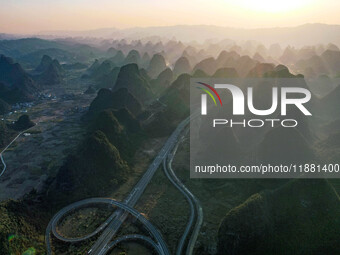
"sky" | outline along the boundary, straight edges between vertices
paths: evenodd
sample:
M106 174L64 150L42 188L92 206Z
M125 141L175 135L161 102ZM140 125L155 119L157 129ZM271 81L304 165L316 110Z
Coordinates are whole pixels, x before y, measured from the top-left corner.
M340 24L340 0L334 0L77 0L76 0L0 0L0 33L37 33L43 31L66 30L87 30L112 27L121 28L157 26L186 25L212 25L242 28L285 27L296 26L308 23Z

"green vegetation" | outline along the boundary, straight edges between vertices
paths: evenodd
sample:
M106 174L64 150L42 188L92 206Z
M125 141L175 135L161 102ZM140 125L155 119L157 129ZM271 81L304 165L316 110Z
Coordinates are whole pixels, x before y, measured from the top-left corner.
M38 91L35 83L30 77L23 69L20 64L16 63L10 58L0 54L0 99L10 104L19 102L30 101L34 98L34 93Z
M269 131L265 136L264 140L260 143L259 155L261 162L270 163L278 163L276 164L285 163L307 163L315 158L314 153L305 139L299 131L295 128L287 128L279 127Z
M330 135L324 140L319 142L316 146L320 158L322 162L326 164L333 163L335 164L340 162L340 132L337 132Z
M84 233L91 233L97 229L113 212L114 208L106 205L102 206L97 205L99 206L94 208L89 207L80 209L72 213L63 219L58 226L58 230L63 236L72 238L84 236Z
M39 73L34 77L38 83L44 86L48 86L52 85L61 84L63 81L64 72L65 72L61 65L60 66L59 61L55 59L53 60L48 56L44 55L40 64L36 69L37 70L35 71Z
M91 118L96 114L106 109L110 108L119 110L120 109L125 108L129 111L136 116L141 113L143 109L141 104L125 87L114 92L108 89L103 89L99 90L96 98L91 103L87 117Z
M153 94L149 83L147 78L143 74L136 64L129 64L120 68L120 71L118 75L116 83L113 90L117 90L123 88L127 88L130 93L139 101L144 103L153 98Z
M280 188L270 191L266 191L253 195L241 205L230 210L221 224L218 236L218 254L321 254L335 254L340 250L339 242L340 234L338 230L340 227L340 207L339 198L332 188L326 180L293 180Z
M155 116L152 121L145 126L146 131L150 136L157 137L165 136L170 134L172 130L176 127L178 123L189 115L189 103L190 75L186 74L181 74L163 93L159 100L162 104L166 105L164 110L155 114Z
M10 139L14 133L14 132L9 129L5 123L6 122L0 121L0 148L2 148L6 146L10 141Z
M158 169L155 175L150 183L147 187L145 192L136 206L137 210L147 215L151 222L160 230L166 241L172 254L174 254L179 240L185 228L189 215L190 209L184 197L170 182L164 173L162 169Z
M133 156L141 141L143 134L138 121L132 116L130 112L124 109L118 110L107 109L99 113L96 118L92 121L89 127L90 131L100 130L105 134L110 142L116 146L125 160L130 160Z
M43 211L38 210L30 203L22 201L17 201L9 200L0 204L0 255L17 254L44 254L45 249L44 244L44 224L41 224L46 221Z
M112 92L108 90L102 90L98 95L91 105L89 113L84 121L87 126L88 131L84 139L75 151L69 155L57 174L56 179L49 192L50 199L55 200L57 204L73 201L91 196L105 196L119 187L122 183L126 182L131 172L129 164L133 163L132 159L137 149L145 137L139 123L131 113L124 108L118 110L110 109ZM58 192L57 196L53 195ZM54 190L57 192L50 192Z
M71 203L88 197L103 196L123 200L145 171L167 137L189 113L189 95L191 74L195 77L227 78L234 77L255 77L284 78L299 78L300 67L305 75L319 77L325 86L318 88L326 97L319 99L312 95L313 116L308 118L288 108L288 118L298 119L299 124L296 129L278 128L274 129L238 130L216 131L216 139L207 137L206 146L218 158L226 157L231 163L255 161L272 163L329 162L338 163L340 158L339 111L339 87L335 86L332 76L338 73L340 55L335 45L320 45L300 49L288 47L284 50L277 44L267 48L259 43L250 41L241 46L229 41L199 44L183 43L179 41L154 42L158 39L102 41L98 49L84 44L88 39L83 37L82 44L61 40L51 41L35 39L0 41L0 52L21 62L0 55L0 114L7 113L12 108L16 113L3 117L12 123L22 112L28 111L33 120L39 119L39 125L31 132L32 136L20 138L10 149L7 157L14 176L12 180L2 180L4 190L22 185L24 193L33 186L38 188L22 200L1 202L0 207L0 254L44 254L44 232L48 221L57 210ZM180 148L173 164L174 172L201 202L205 216L195 249L195 254L294 254L337 254L339 249L339 203L340 183L337 179L327 180L281 180L189 179L189 147L187 140ZM184 197L167 179L160 168L135 207L159 228L173 253L186 225L189 213L189 207ZM80 236L93 230L112 212L99 207L81 209L63 219L58 229L67 236ZM28 116L23 114L13 125L0 120L0 147L7 145L17 132L33 126ZM67 244L53 239L56 254L83 254L96 238L77 244ZM269 107L272 84L261 83L254 87L255 106L260 109ZM113 254L123 251L127 253L148 254L149 250L130 243L114 249ZM118 234L125 234L133 232L147 233L130 217ZM20 104L37 98L33 114L26 104ZM218 153L216 144L228 149L227 157ZM322 125L322 120L336 120L320 130L318 122ZM86 108L95 95L96 89L100 89L87 112ZM299 86L309 88L304 80ZM90 45L98 45L94 38ZM66 143L74 146L62 146Z
M9 104L4 101L5 100L0 99L0 115L2 115L10 111L11 108Z
M60 169L56 177L56 190L63 193L66 197L58 197L57 200L61 199L64 203L67 196L67 200L72 200L81 199L90 196L102 196L106 194L108 190L113 190L121 183L127 180L129 173L129 168L126 162L121 159L119 152L115 146L111 144L103 132L97 131L89 135L79 147L76 154L69 156L64 164Z

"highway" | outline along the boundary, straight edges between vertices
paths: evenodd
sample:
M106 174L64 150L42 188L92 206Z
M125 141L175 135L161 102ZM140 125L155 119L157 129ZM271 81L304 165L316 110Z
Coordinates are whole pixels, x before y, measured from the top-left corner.
M116 206L127 212L132 215L143 224L148 231L157 241L157 250L160 250L162 252L160 254L170 255L170 253L165 242L162 237L159 231L142 215L137 211L124 203L116 201L110 198L92 198L79 201L68 206L59 211L51 220L46 230L45 237L47 248L48 254L52 254L50 237L51 233L58 238L60 236L57 230L57 226L61 219L66 215L72 211L76 209L84 206L100 204L107 204ZM109 250L107 246L98 254L105 254ZM62 240L67 242L70 239L63 237Z
M189 220L185 229L184 233L183 233L176 250L176 255L181 255L183 253L185 242L193 226L196 217L196 222L191 234L187 247L185 254L190 255L192 254L201 226L203 222L203 211L201 205L199 201L186 187L179 179L175 174L172 168L172 162L177 150L179 142L178 142L172 152L169 152L167 156L163 162L163 168L166 175L170 181L185 197L189 204L190 208L190 213Z
M7 166L3 158L3 154L13 143L14 142L24 133L28 131L30 129L34 127L35 127L36 123L35 125L19 133L8 145L4 148L0 154L0 158L3 165L3 169L1 173L0 172L0 177L5 173Z
M184 128L189 122L191 118L187 118L179 124L175 131L171 135L168 139L163 147L149 167L143 176L135 186L132 190L128 196L123 202L130 206L133 208L143 193L146 187L151 180L154 174L159 167L169 151L176 145L178 139L180 134ZM112 220L93 246L92 247L89 254L102 254L102 252L115 235L129 214L125 211L119 210L116 217Z
M46 230L46 243L48 254L52 254L50 238L51 231L55 237L63 241L69 242L73 242L87 239L87 238L95 235L103 230L102 233L88 252L88 254L102 255L108 251L109 243L113 238L129 214L133 214L131 210L135 205L143 193L146 187L161 164L168 154L176 145L180 135L183 130L188 124L190 121L190 116L178 125L175 131L171 135L166 142L147 170L123 202L118 202L112 199L110 199L113 205L117 205L120 209L116 210L97 230L86 236L88 237L69 239L63 237L57 233L56 228L58 221L67 213L80 206L93 203L99 201L98 198L94 198L95 200L88 199L75 203L64 208L55 215L50 222ZM157 231L150 232L154 237L158 244L158 245L162 247L162 252L159 254L170 254L160 233ZM148 228L155 229L152 224L139 214L139 218L144 226L148 226Z

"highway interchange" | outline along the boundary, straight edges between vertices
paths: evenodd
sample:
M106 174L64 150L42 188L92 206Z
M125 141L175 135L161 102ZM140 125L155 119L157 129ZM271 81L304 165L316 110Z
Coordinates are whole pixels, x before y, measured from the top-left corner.
M92 198L76 202L62 209L52 218L47 227L45 237L48 255L52 254L51 241L51 233L58 239L65 242L77 242L85 240L102 232L98 239L88 251L88 254L101 255L107 254L114 246L121 242L131 240L142 240L152 246L159 254L170 255L168 248L160 232L143 216L133 208L141 196L157 170L162 163L162 161L165 173L169 179L182 193L186 198L190 206L191 210L189 221L183 234L179 242L176 254L178 255L183 254L184 246L191 231L191 236L189 240L185 254L192 254L193 250L203 218L203 212L199 202L195 197L179 180L172 169L171 163L177 148L178 143L182 133L190 122L190 116L178 125L176 129L171 135L166 142L147 170L123 202L118 202L111 198ZM63 217L78 208L101 203L111 204L119 208L113 214L92 233L79 238L67 238L62 236L57 230L57 225ZM120 237L112 241L121 226L130 213L133 216L142 223L154 239L153 240L146 236L134 234ZM192 230L192 227L196 218L196 224Z
M90 198L72 204L64 208L55 215L50 222L47 228L45 237L47 246L48 254L52 254L50 235L51 231L55 237L63 241L68 242L75 242L75 239L69 239L64 237L60 238L60 236L57 230L57 225L63 217L66 214L78 208L80 208L86 205L107 204L116 206L122 209L127 212L133 216L142 223L152 236L158 241L156 247L155 245L156 250L162 251L160 253L168 255L170 254L166 245L161 235L157 229L142 215L137 211L129 206L121 202L116 201L110 198ZM105 246L103 250L101 250L99 254L105 254L110 248L114 247L111 242L111 246ZM87 239L82 238L77 240L78 241ZM88 251L92 254L95 254L90 250ZM149 240L146 236L145 239L147 241ZM142 238L134 238L137 239L144 239ZM120 240L123 241L127 238Z

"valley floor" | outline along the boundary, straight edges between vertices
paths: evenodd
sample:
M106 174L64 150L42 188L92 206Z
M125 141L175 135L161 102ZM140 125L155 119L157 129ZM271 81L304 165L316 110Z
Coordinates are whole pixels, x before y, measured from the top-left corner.
M0 179L0 200L13 199L17 199L28 193L33 189L40 191L43 187L45 180L49 177L53 177L56 173L57 169L62 165L64 157L77 146L85 131L84 125L81 122L81 118L94 96L78 94L73 100L65 100L61 99L53 100L46 100L41 102L29 109L27 113L37 125L30 130L27 136L23 135L17 139L3 155L7 168L5 173ZM9 116L14 120L20 113Z

